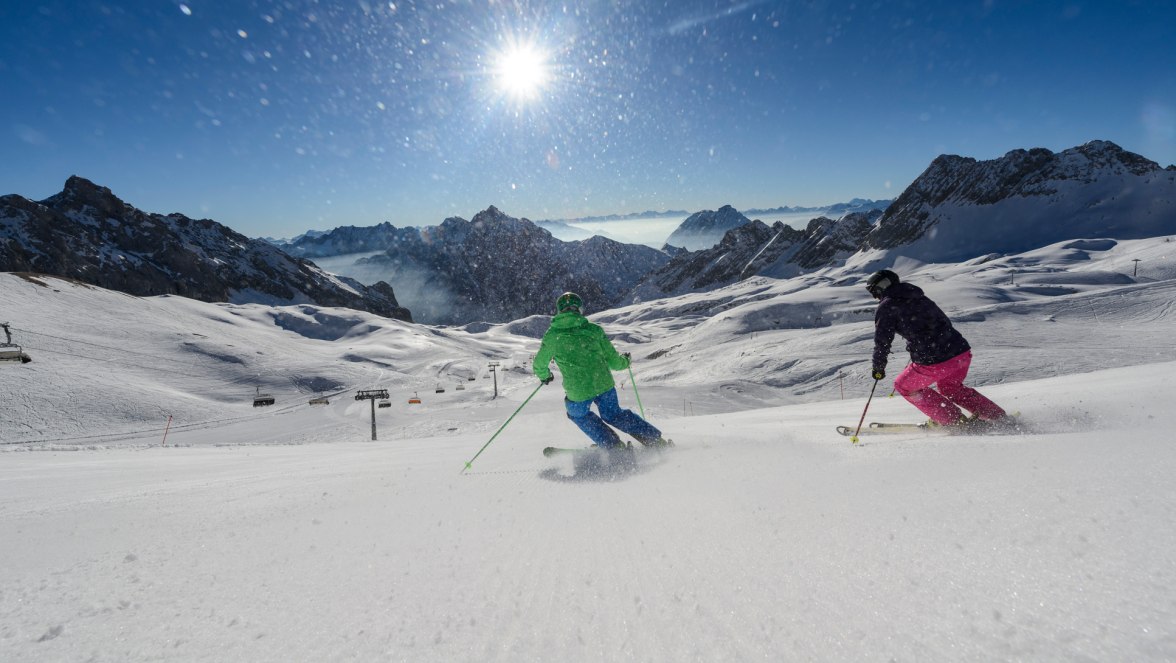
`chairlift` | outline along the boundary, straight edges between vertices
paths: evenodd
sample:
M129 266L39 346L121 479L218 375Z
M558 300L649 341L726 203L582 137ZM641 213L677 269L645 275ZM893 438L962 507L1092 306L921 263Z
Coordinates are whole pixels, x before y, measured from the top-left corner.
M437 385L435 389L436 394L437 393L444 393L445 391L444 387L440 386L442 385Z
M253 407L259 407L273 405L275 401L274 397L269 394L261 394L259 385L257 388L257 392L253 401Z
M457 390L465 390L466 388L463 384L459 383L458 383L455 388Z
M3 328L6 338L6 342L0 344L0 364L8 363L17 364L30 363L31 359L23 350L20 345L13 343L9 327L9 323L0 323L0 327Z
M476 376L470 376L469 378L468 376L468 381L474 381L476 380Z
M418 395L414 391L414 395L408 399L408 404L421 404L421 400Z
M321 397L316 397L309 400L309 405L313 406L318 405L328 405L329 401L327 397L323 397L319 396Z
M380 400L377 405L378 408L387 408L391 407L391 402L388 400Z

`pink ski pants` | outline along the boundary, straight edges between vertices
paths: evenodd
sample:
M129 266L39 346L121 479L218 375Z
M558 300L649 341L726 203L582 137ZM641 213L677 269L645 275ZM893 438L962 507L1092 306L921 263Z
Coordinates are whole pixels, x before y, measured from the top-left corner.
M972 358L971 352L967 351L944 362L932 365L909 364L895 379L894 385L897 392L931 419L942 425L952 425L959 420L962 408L985 420L999 419L1005 415L1004 410L975 390L962 384L968 372Z

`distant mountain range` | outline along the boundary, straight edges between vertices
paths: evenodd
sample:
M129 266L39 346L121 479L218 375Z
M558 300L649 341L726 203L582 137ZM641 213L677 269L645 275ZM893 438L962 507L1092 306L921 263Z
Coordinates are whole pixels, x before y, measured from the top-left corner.
M560 223L564 224L575 223L637 220L651 218L670 218L688 216L690 212L682 210L668 210L664 211L650 211L631 213L556 219L547 219L535 221L536 225L541 225L551 223Z
M1176 166L1164 167L1106 141L1094 141L1056 154L1046 149L1016 150L989 162L949 155L939 156L885 211L853 212L837 220L824 217L812 220L802 232L778 222L770 227L757 221L730 229L719 244L708 249L680 253L641 280L627 301L638 302L693 291L714 289L754 275L787 278L855 259L868 269L890 266L903 257L925 262L957 262L994 254L1022 252L1067 239L1098 238L1134 239L1176 233Z
M272 305L305 303L351 308L411 322L411 313L399 305L391 285L381 282L369 287L347 278L328 274L309 261L294 258L265 241L250 239L212 220L194 220L179 214L161 215L142 212L117 198L109 189L75 176L68 179L62 192L38 203L14 194L0 197L0 271L41 273L70 278L109 289L142 296L172 294L208 302L259 303Z
M630 295L629 302L634 303L687 292L709 290L757 275L770 275L786 278L829 265L834 261L858 250L864 238L870 231L875 220L884 214L879 210L849 213L839 220L822 217L811 220L804 230L797 230L779 221L770 226L756 219L729 229L720 243L708 249L679 252L664 266L648 274Z
M468 221L457 217L446 219L440 226L398 229L386 223L369 228L343 228L287 246L287 250L300 255L312 256L377 251L384 252L356 262L365 273L375 272L395 283L417 320L437 324L461 324L474 321L505 322L536 314L551 314L555 301L563 291L574 291L583 296L590 310L602 310L616 305L642 276L670 259L663 253L645 246L624 244L598 236L564 243L526 219L512 217L491 206Z
M310 230L292 239L262 238L296 255L312 258L387 250L387 242L392 226L386 222L372 226L342 226L329 231ZM607 231L590 231L575 227L577 223L621 222L648 219L686 217L695 218L699 215L716 214L707 210L693 214L682 210L667 210L559 219L549 219L533 221L535 225L564 240L587 239L594 235L612 238ZM850 202L818 207L782 207L744 210L749 217L809 213L837 218L849 212L886 208L892 201L854 198ZM727 227L718 232L692 228L686 223L682 237L690 236L688 243L666 242L677 248L689 248L693 250L709 247L720 241ZM730 205L720 208L720 212L729 209ZM743 216L744 223L751 219Z
M752 217L783 214L814 213L836 216L855 211L866 211L870 209L883 209L892 201L855 198L848 202L814 207L792 206L784 206L773 208L752 208L744 210L743 213ZM667 210L665 211L650 211L631 213L556 219L546 219L535 221L536 225L618 221L635 220L653 218L687 217L692 213L684 210Z
M689 250L699 250L709 248L721 241L728 231L750 223L750 219L729 205L724 205L716 211L704 210L691 215L667 238L666 245Z
M699 250L709 248L721 242L726 232L750 223L750 216L770 216L788 214L817 214L817 218L837 220L850 213L866 213L885 210L893 201L882 200L854 199L848 203L841 203L819 208L785 207L764 210L758 209L747 210L741 213L729 205L723 206L716 211L704 210L696 213L687 218L666 240L667 248L684 248L690 250Z
M591 311L693 291L714 289L755 275L785 278L851 263L867 271L908 259L924 262L955 262L1029 250L1068 239L1098 238L1133 239L1176 233L1176 166L1163 167L1107 141L1095 141L1057 153L1045 149L1017 150L990 161L941 155L894 202L855 200L809 221L802 231L779 222L769 225L747 215L796 214L797 208L739 211L730 206L691 214L661 251L599 237L565 242L535 224L489 207L468 221L455 217L428 228L397 228L388 223L310 233L277 246L244 237L213 221L141 212L116 198L109 190L77 177L71 177L62 193L37 203L16 195L0 196L0 270L43 272L138 295L177 294L203 300L280 304L305 302L367 310L387 316L443 324L508 321L550 312L555 298L566 289L581 293ZM375 254L355 266L378 277L374 286L326 273L306 259L367 252ZM391 282L413 315L396 299Z
M329 231L309 231L289 241L271 241L292 255L311 259L331 256L373 252L386 250L394 245L401 231L386 221L372 226L363 227L351 226L341 226Z
M714 211L702 211L689 216L670 237L661 252L642 246L625 244L585 231L582 239L564 242L552 235L552 228L563 237L573 236L562 222L533 222L512 217L491 206L468 222L458 218L447 219L441 226L396 228L387 222L367 227L343 226L327 232L314 231L279 245L290 254L313 259L364 253L379 253L333 269L367 280L378 278L395 283L402 302L413 311L416 320L436 324L462 324L475 321L500 322L549 312L554 296L571 289L588 298L594 311L609 308L629 298L631 289L650 272L689 248L709 248L722 240L727 231L753 222L729 205ZM888 201L857 200L823 209L841 210L884 206ZM487 256L507 256L508 271L502 268L503 258L488 261Z

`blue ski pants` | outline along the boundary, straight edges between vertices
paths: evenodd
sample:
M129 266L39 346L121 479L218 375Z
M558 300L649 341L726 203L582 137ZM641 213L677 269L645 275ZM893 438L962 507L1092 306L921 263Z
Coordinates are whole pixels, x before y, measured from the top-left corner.
M580 401L571 401L565 398L565 404L567 415L595 444L605 448L623 444L610 425L630 435L642 442L651 442L661 437L661 431L630 410L621 408L619 404L616 389L612 388L607 391L591 399ZM590 408L594 402L600 413L598 417Z

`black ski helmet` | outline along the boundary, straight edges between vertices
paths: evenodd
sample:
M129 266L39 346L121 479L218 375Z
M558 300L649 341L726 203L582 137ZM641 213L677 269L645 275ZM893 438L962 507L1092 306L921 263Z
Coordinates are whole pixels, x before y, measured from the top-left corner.
M569 311L581 312L583 302L580 296L571 292L566 292L559 297L557 301L557 312L561 313Z
M866 288L874 298L880 298L885 290L890 287L899 283L899 277L892 271L883 269L870 276L866 284Z

